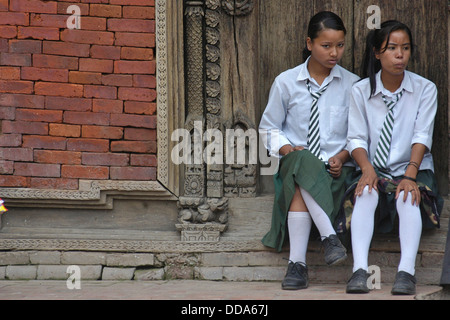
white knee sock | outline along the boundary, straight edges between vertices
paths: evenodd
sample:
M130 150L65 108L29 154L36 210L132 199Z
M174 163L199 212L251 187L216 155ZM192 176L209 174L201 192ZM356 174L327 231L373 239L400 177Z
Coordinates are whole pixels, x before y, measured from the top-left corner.
M420 209L415 205L411 204L411 193L409 193L406 202L403 201L404 193L403 190L400 194L396 204L399 217L399 231L401 250L401 260L397 271L405 271L412 275L415 275L415 261L419 247L422 230L422 221Z
M324 211L317 203L311 195L304 189L300 188L301 193L304 201L308 209L312 219L314 222L320 234L322 239L330 236L331 235L336 233L327 214Z
M300 262L306 264L306 255L307 249L312 223L310 215L308 212L289 212L288 219L288 226L290 246L290 260L295 263L296 262Z
M379 198L376 190L372 190L371 194L368 191L368 187L366 187L360 197L357 197L351 220L351 228L352 248L354 264L353 265L353 273L359 269L362 269L368 271L368 256L374 229L374 221L375 211L377 207Z

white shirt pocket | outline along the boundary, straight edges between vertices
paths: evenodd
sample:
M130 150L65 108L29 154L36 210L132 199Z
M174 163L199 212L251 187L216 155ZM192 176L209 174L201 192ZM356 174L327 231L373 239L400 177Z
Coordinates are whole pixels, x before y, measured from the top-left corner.
M348 118L349 106L341 106L331 105L330 108L330 116L329 123L330 125L329 130L330 134L336 136L336 138L346 139L348 126Z

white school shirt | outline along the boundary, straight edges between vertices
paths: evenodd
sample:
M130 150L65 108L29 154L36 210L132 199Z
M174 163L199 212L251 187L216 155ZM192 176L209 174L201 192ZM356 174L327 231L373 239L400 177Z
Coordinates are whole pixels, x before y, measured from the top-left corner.
M357 148L363 148L368 152L369 160L373 163L380 136L388 110L382 98L383 94L392 100L395 95L404 89L404 93L394 108L394 125L390 152L387 162L387 168L392 176L402 176L406 171L406 167L410 161L412 146L417 143L424 144L427 148L420 170L435 170L431 153L435 116L437 111L437 89L434 83L412 72L405 71L404 79L399 89L393 93L384 88L381 79L381 70L376 76L376 91L369 100L371 88L369 79L364 79L353 86L349 115L348 144L347 148L351 154Z
M284 72L275 79L270 92L267 106L260 122L259 130L261 138L266 148L272 156L280 158L279 149L285 145L300 146L307 148L310 114L313 99L305 83L309 78L312 89L315 93L330 82L330 85L318 101L320 132L321 160L326 161L346 148L346 144L348 115L352 85L359 80L358 76L337 65L331 70L330 74L324 81L320 87L310 75L307 67L309 59L304 63Z

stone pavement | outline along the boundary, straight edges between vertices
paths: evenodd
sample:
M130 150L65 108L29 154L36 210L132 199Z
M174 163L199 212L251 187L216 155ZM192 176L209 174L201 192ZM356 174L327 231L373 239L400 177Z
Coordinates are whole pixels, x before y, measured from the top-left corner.
M234 282L190 280L152 281L80 281L80 289L69 289L65 280L34 280L24 281L2 280L0 284L0 300L178 300L186 302L207 300L240 301L311 300L412 300L425 297L440 290L440 286L417 286L417 296L394 296L390 294L391 284L382 284L380 290L373 290L369 294L351 295L345 293L345 285L339 284L316 284L312 283L308 289L297 291L282 291L279 282Z

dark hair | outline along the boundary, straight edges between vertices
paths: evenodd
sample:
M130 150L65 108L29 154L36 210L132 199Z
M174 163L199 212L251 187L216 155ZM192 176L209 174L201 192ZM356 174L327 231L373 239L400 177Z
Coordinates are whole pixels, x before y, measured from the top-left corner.
M407 25L395 20L390 20L381 24L381 28L370 31L367 37L366 44L366 50L364 56L361 73L363 78L369 78L371 86L371 96L376 92L376 75L382 68L380 60L376 58L375 53L382 53L386 51L390 38L391 33L397 31L401 30L406 32L410 38L411 52L412 54L414 51L414 45L411 31ZM382 45L386 40L386 46L382 49Z
M312 40L318 37L320 32L326 29L331 29L339 31L343 31L345 35L347 33L346 29L342 20L339 16L332 12L327 11L323 11L318 13L313 17L311 19L309 23L308 30L308 37ZM306 45L303 51L303 58L305 62L311 54Z

